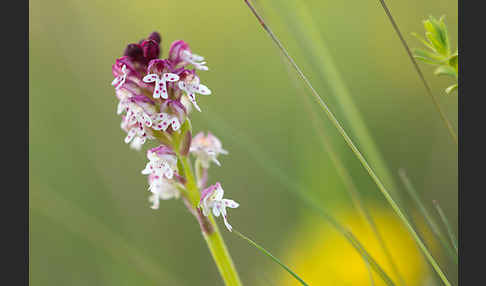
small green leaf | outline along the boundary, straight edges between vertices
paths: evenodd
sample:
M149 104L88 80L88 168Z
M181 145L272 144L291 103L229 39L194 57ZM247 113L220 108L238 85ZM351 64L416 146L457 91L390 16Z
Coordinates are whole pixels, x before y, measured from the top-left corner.
M430 16L429 19L425 20L424 21L424 27L426 31L426 32L430 32L430 33L434 34L434 27L431 22L430 18L433 18L433 16Z
M434 72L435 75L443 75L450 76L454 78L457 78L457 74L456 70L452 67L448 65L441 65L443 66L439 66Z
M179 151L182 156L186 156L189 152L192 139L192 135L190 130L188 130L184 133L183 133L181 142L180 143L180 149Z
M178 132L174 132L172 136L173 140L173 146L172 146L176 151L177 152L179 151L183 140L186 138L186 133L192 131L192 128L191 123L188 117L187 117L183 124Z
M435 48L440 55L446 56L450 53L448 39L447 31L442 16L439 21L434 16L429 16L429 19L424 21L424 26L426 30L426 36L429 41Z
M181 133L183 134L188 131L192 132L192 125L189 118L187 117L183 124L182 123L181 129Z
M442 36L443 34L445 48L446 48L448 53L450 52L450 48L448 34L447 28L444 21L445 15L443 15L439 20L439 25L441 30Z
M430 32L426 32L426 34L425 34L430 43L434 46L435 50L441 55L447 55L447 53L443 44L444 43L441 43L439 36L435 33Z
M443 63L445 60L441 57L431 52L423 50L418 49L414 49L413 53L415 58L419 59L427 63L435 65L439 64L443 64Z
M184 167L181 160L180 159L179 157L177 161L178 174L183 177L185 177L186 176L185 172Z
M442 21L442 24L441 22L443 18L442 16L440 21L433 17L429 17L431 18L431 21L430 21L434 28L435 34L435 36L437 40L443 48L447 51L448 46L447 39L447 33L445 30L445 25Z
M417 34L415 33L411 33L411 35L415 37L419 40L427 47L433 51L434 53L438 53L437 52L433 46L428 42Z
M458 84L453 84L455 85L452 85L445 89L445 92L448 94L452 93L452 92L458 88Z
M456 51L449 59L449 65L455 69L457 75L458 71L458 52Z

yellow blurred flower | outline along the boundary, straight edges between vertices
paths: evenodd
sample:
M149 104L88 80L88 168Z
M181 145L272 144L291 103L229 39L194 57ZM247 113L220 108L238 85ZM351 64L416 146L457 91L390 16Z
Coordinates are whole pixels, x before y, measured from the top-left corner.
M284 261L300 276L311 285L370 285L370 273L368 267L363 259L341 234L319 218L313 218L304 224L288 244L288 253L283 255ZM379 208L373 208L372 214L379 230L382 235L400 273L406 282L407 286L424 285L428 272L427 267L415 243L403 225L398 219L393 212ZM398 286L399 282L387 260L385 255L369 225L357 212L348 210L335 213L335 217L344 225L349 228L373 257ZM297 285L296 281L286 273L279 275L280 281L279 285ZM386 285L374 271L373 278L375 285Z

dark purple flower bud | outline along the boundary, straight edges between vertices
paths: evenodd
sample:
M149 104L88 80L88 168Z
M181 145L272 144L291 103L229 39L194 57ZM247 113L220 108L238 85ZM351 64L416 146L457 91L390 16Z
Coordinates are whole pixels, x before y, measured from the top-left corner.
M159 33L155 31L151 33L148 38L149 40L153 40L159 44L160 46L161 41L161 37Z
M158 45L156 41L152 40L147 40L141 43L143 44L141 44L143 51L143 55L146 61L147 62L148 62L153 59L157 59L159 57L160 51L159 45Z
M138 44L132 43L127 46L124 53L124 56L127 56L134 61L139 62L143 62L144 60L144 52L142 48L143 47Z

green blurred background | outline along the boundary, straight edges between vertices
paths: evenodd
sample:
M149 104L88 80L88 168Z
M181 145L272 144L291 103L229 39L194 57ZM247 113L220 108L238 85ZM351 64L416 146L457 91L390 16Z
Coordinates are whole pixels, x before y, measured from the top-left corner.
M201 80L214 92L212 97L198 97L203 112L191 115L195 131L210 130L219 137L230 154L221 158L222 167L210 169L210 182L221 181L229 197L241 203L241 207L230 212L232 225L258 242L298 271L312 285L368 285L366 266L341 238L312 212L288 192L288 181L298 185L351 229L380 261L386 264L362 228L365 223L360 220L327 153L322 150L309 107L308 93L242 1L132 1L30 0L30 98L29 117L30 241L30 285L223 285L196 224L179 200L164 201L157 212L149 208L146 177L140 174L146 162L144 153L131 150L123 143L124 133L120 128L120 117L115 114L117 101L112 86L111 66L128 43L137 42L156 29L162 34L164 57L172 40L183 39L189 43L193 51L206 57L211 71L200 73ZM396 181L398 168L404 168L432 212L431 200L438 199L456 231L457 227L457 152L378 1L328 1L306 0L306 4L367 126ZM411 285L434 285L434 277L408 236L394 218L383 197L328 121L321 116L319 123L332 141L369 205L384 222L381 230L394 254L402 258L398 264ZM420 44L410 33L423 34L422 20L429 15L445 15L453 48L457 46L457 1L389 1L390 8L410 45L418 48ZM310 63L312 59L302 47L297 32L289 29L279 1L256 1L257 7L340 119L344 116L326 82ZM279 268L236 236L225 231L225 238L245 285L296 285ZM435 93L457 130L457 95L446 96L443 91L450 80L434 77L430 66L421 65ZM454 283L458 268L449 261L434 240L429 240L432 251ZM420 226L420 216L399 183L395 195L402 197L402 205ZM426 229L421 234L429 241Z

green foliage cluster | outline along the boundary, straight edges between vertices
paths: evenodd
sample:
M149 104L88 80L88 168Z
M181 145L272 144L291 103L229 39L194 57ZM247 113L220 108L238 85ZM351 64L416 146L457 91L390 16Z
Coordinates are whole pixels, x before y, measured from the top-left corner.
M435 75L443 75L451 77L457 82L445 89L446 93L449 94L458 88L458 51L456 47L455 53L451 50L446 26L444 22L444 15L438 19L430 15L429 18L424 21L425 33L426 40L422 38L415 33L412 34L420 40L429 50L413 49L414 57L424 62L437 66L434 72Z

